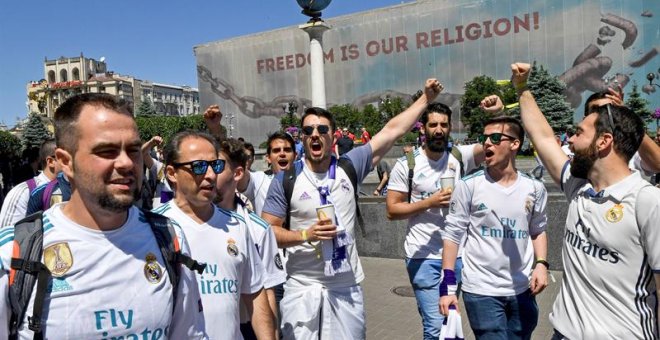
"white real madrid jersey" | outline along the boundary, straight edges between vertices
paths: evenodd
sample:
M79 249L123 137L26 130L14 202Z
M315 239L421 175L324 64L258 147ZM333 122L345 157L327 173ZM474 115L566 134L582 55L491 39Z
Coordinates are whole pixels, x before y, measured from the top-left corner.
M446 224L444 237L460 245L466 232L467 238L464 249L462 277L462 289L467 292L489 296L512 296L520 294L529 289L529 277L534 260L534 255L531 237L542 233L546 229L547 223L546 209L547 193L543 184L518 172L517 180L512 186L505 187L492 180L487 171L481 170L472 175L467 176L458 182L452 196Z
M253 204L255 213L260 216L264 205L269 187L271 182L273 178L273 174L269 175L262 171L256 171L254 172L250 172L250 181L247 188L243 193Z
M467 146L457 146L461 151L463 161L467 166L460 163L454 156L446 151L442 157L436 161L428 158L422 149L414 150L415 162L414 173L411 196L411 203L421 201L442 190L440 178L445 177L454 177L454 184L460 180L461 167L465 167L465 174L475 168L472 144ZM408 219L408 228L404 245L407 258L423 258L440 259L442 255L442 242L441 230L444 226L447 212L447 208L433 208L420 213ZM407 194L409 190L408 180L409 170L406 157L401 157L395 164L388 183L388 190L402 192Z
M43 262L49 267L53 277L46 294L43 317L45 339L107 339L116 338L183 339L204 337L204 322L195 278L189 270L182 269L175 311L172 310L172 287L159 248L145 217L136 207L131 208L126 223L119 228L111 231L98 231L76 224L62 213L63 203L54 206L43 214L44 240ZM5 228L0 233L0 254L1 258L0 287L5 294L0 319L6 318L10 313L7 294L7 279L13 248L14 228ZM36 286L18 337L22 339L33 339L33 334L27 327L27 319L32 313ZM189 254L188 245L179 229L175 227L183 253ZM7 339L5 321L5 327L0 327L0 338Z
M207 321L207 333L211 339L226 339L231 340L242 339L239 326L240 319L239 304L241 294L250 294L258 292L263 286L262 277L264 270L254 244L250 237L243 218L232 212L216 207L213 215L210 220L203 224L199 224L187 215L176 205L175 201L170 201L154 211L170 218L180 225L190 245L192 257L196 260L208 264L203 274L197 274L197 278L204 308L204 316Z
M656 281L660 268L660 190L647 183L636 171L597 194L593 192L593 187L585 180L573 177L570 173L570 166L568 162L562 172L562 188L569 202L569 206L563 240L562 257L565 272L560 291L549 318L555 329L570 339L657 339Z

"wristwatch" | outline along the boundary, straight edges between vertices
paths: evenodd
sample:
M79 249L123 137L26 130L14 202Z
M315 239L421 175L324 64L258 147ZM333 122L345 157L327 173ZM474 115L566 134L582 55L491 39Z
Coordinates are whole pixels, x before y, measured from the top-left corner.
M541 258L538 259L537 258L534 264L536 266L537 264L541 264L545 266L549 271L550 267L550 264L545 259Z

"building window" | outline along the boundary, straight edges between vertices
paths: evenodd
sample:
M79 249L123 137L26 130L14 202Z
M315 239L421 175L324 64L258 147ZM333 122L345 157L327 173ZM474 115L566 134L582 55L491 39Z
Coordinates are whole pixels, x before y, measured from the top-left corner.
M81 80L80 79L79 69L78 68L74 68L72 71L72 80L77 81Z
M68 81L68 75L66 70L64 69L63 68L60 72L60 82L64 82Z
M100 93L105 93L106 91L105 86L99 86L99 88L98 88Z
M55 83L56 81L55 76L55 72L52 70L51 69L48 73L48 83Z

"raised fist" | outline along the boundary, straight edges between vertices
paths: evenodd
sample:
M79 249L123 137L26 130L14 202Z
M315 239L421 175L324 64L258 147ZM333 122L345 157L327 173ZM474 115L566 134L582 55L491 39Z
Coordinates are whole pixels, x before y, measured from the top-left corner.
M427 102L432 102L440 93L444 88L442 84L440 84L438 80L434 78L429 78L431 79L427 79L425 84L424 93L427 99Z
M504 105L499 96L495 95L491 95L486 97L480 102L480 108L486 112L490 114L500 113L499 112L503 110Z
M521 87L525 87L531 68L530 64L524 63L515 63L511 65L512 73L512 82L514 86L518 91Z

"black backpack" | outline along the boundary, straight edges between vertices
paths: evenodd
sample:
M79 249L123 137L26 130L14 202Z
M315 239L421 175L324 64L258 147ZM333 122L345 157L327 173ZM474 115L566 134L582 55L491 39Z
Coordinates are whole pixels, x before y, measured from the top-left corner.
M340 157L337 162L337 165L346 173L350 180L353 187L357 221L363 237L366 237L366 232L363 219L360 210L358 200L358 187L357 174L352 163L348 158ZM290 207L290 204L296 179L298 174L294 165L292 166L284 172L283 180L282 184L288 206ZM288 230L290 230L290 209L287 209L287 215L283 227Z
M28 318L28 328L34 332L34 339L43 339L43 329L41 321L44 301L51 275L49 269L41 262L43 249L43 229L42 212L40 211L29 216L18 222L14 229L14 254L18 254L18 257L12 257L9 279L9 298L11 310L9 339L17 339L19 329L23 321L35 283L37 284L32 316ZM180 275L180 263L201 274L205 270L206 264L198 262L188 256L181 253L180 248L173 225L167 217L143 210L155 237L164 260L169 279L173 286L173 307L176 302Z

